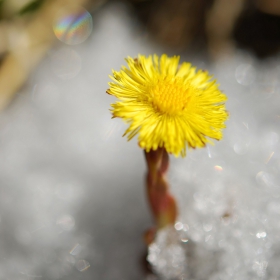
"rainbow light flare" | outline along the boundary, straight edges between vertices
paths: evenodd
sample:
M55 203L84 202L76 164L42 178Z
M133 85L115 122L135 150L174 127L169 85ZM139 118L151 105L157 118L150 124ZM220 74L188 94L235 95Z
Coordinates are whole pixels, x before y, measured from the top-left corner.
M215 167L214 165L215 170L220 171L222 171L224 169L220 166L216 165Z
M83 42L88 38L91 33L92 29L92 18L90 14L83 8L79 8L79 10L60 19L54 24L53 29L55 36L61 41L69 45L74 45L79 44Z

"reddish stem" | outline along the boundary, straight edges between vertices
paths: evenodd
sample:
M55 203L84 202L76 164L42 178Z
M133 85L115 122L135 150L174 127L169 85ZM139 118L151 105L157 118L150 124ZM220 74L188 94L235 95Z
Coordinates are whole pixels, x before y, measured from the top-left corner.
M169 192L169 187L168 183L166 179L166 174L168 170L169 164L169 158L168 154L164 148L160 148L155 151L145 152L146 159L148 168L147 177L147 191L148 201L153 215L155 219L157 229L162 228L168 225L172 225L175 223L177 216L177 207L176 202L174 198ZM156 231L155 229L151 229L145 236L146 241L148 244L152 242Z

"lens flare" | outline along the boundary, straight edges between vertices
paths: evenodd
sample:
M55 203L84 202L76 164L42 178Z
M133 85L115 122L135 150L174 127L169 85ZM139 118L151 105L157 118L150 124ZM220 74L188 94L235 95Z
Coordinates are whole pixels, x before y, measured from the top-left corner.
M83 8L80 7L74 11L70 13L65 15L57 20L53 26L53 30L56 37L61 41L69 45L75 45L79 44L83 42L88 38L92 31L92 18L89 12L88 12Z
M214 165L215 170L220 171L222 171L224 169L220 166L216 165L215 167Z

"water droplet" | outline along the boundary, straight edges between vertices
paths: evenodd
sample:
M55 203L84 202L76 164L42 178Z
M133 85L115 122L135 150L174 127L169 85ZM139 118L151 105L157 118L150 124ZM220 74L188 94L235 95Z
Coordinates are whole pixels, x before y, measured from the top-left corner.
M211 231L213 227L212 224L204 223L203 224L203 228L205 232L207 232Z
M271 159L273 156L275 152L273 152L275 151L271 152L267 158L266 157L265 164L268 164Z
M240 141L236 143L235 143L233 148L234 148L235 153L239 155L243 155L247 153L248 149L248 144Z
M258 232L256 235L256 237L260 239L261 238L265 238L267 236L266 232Z
M190 240L187 238L181 238L181 241L184 243L186 243Z
M77 243L78 244L74 244L76 245L71 249L69 253L74 256L79 255L80 254L82 250L82 246L81 245Z
M77 261L76 265L75 265L77 269L81 272L86 271L90 266L89 262L85 260L81 260Z
M255 70L253 66L249 64L240 64L236 69L235 73L235 77L238 83L242 85L249 85L253 83L255 79L256 75Z
M212 154L210 149L208 145L207 148L207 153L209 158L212 158Z
M183 231L188 231L189 229L189 225L188 224L184 224L183 227Z
M205 238L205 242L207 243L212 237L211 235L207 235Z
M51 66L52 70L56 76L62 79L71 79L78 75L81 69L81 59L77 52L71 49L65 48L63 48L51 54Z
M175 223L175 226L174 226L176 230L180 231L181 230L182 230L184 226L181 222L179 222Z
M274 177L273 175L263 171L261 171L257 173L256 178L257 183L260 183L258 184L263 185L269 187L273 187L277 186L277 181Z

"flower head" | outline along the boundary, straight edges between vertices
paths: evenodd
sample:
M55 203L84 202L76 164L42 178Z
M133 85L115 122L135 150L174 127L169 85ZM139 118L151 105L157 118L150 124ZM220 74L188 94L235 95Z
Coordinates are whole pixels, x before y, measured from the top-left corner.
M189 63L184 62L179 65L179 56L168 57L164 54L159 58L157 55L146 57L140 54L136 60L130 57L126 59L128 67L124 67L118 72L113 70L112 82L109 83L110 87L106 92L116 97L120 100L111 105L113 117L120 117L130 125L124 135L128 135L128 141L138 134L139 145L148 152L152 149L155 150L163 146L169 154L186 156L186 145L190 148L204 147L207 142L211 142L207 137L219 140L222 138L222 130L225 126L224 123L228 116L225 107L224 102L227 98L218 88L216 81L207 72L202 70L198 70Z

